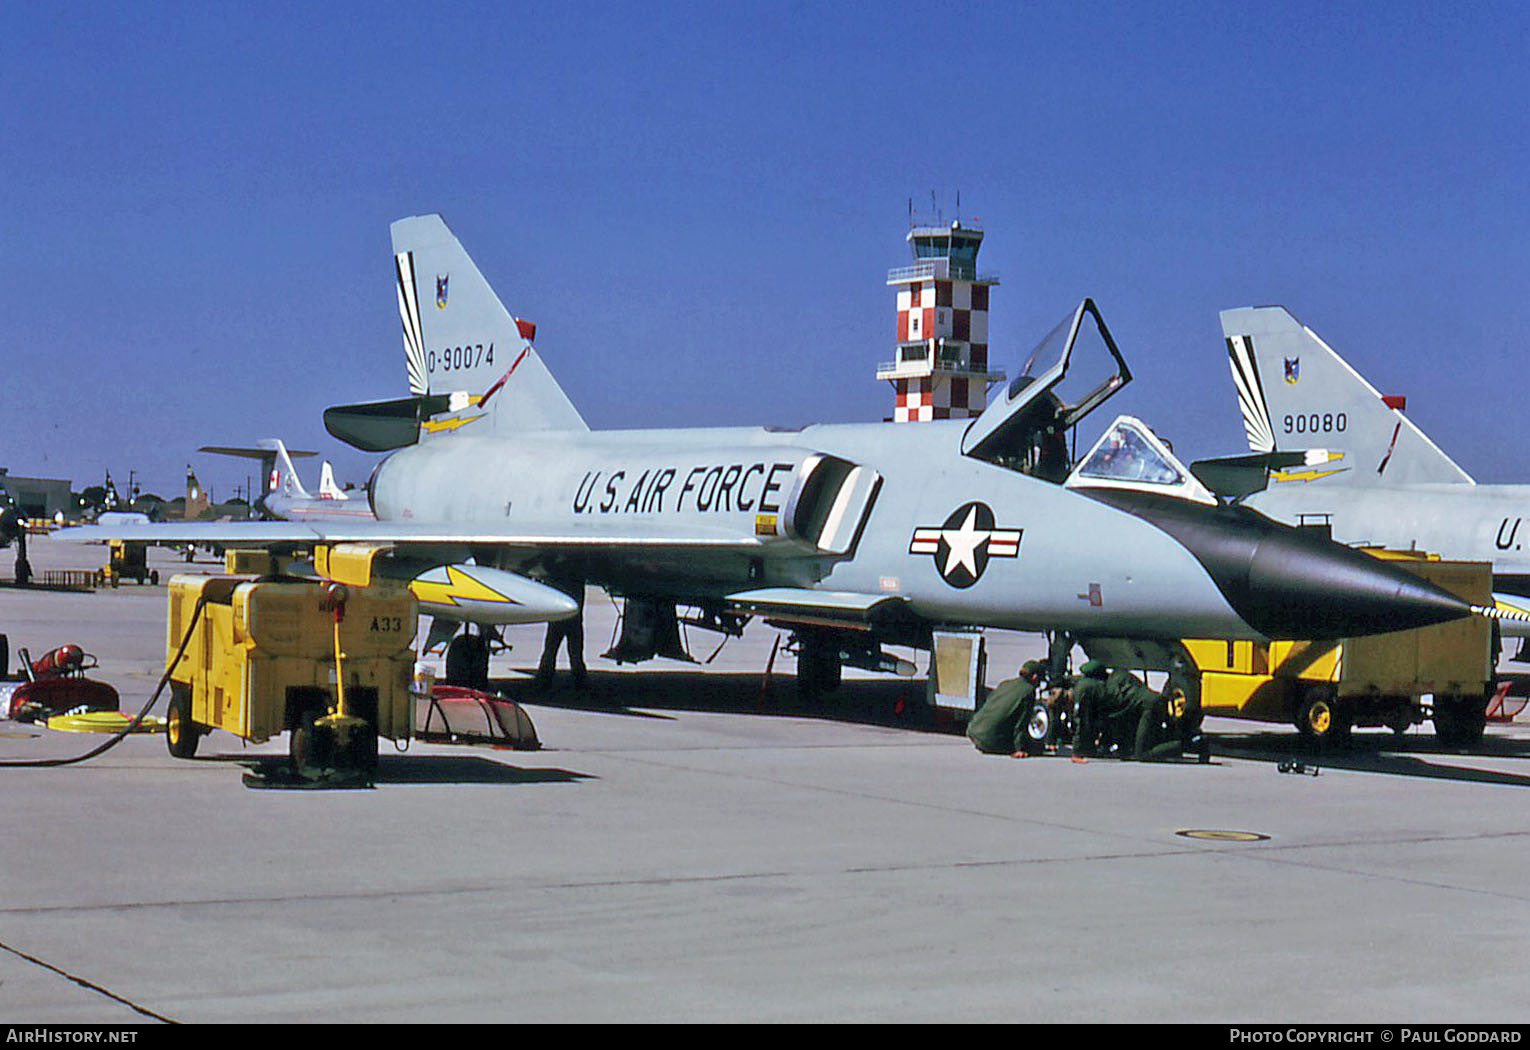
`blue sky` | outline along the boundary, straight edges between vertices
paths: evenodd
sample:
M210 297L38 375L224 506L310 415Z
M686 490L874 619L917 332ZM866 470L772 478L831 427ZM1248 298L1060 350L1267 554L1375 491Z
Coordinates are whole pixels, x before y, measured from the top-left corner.
M1521 390L1530 325L1530 8L1518 4L892 3L12 5L0 43L0 411L7 423L0 461L15 473L96 482L105 469L167 496L179 494L188 461L222 498L248 471L194 449L276 436L334 458L341 480L364 481L372 460L329 439L320 419L326 405L406 393L386 227L402 215L441 211L513 311L538 323L538 349L594 427L877 420L891 413L891 388L872 374L892 354L894 309L885 271L904 262L908 207L979 219L987 234L980 269L1000 275L989 322L994 363L1011 369L1079 298L1093 295L1138 377L1111 405L1146 418L1189 458L1244 450L1216 313L1225 307L1282 302L1387 393L1407 394L1411 417L1480 481L1526 481Z

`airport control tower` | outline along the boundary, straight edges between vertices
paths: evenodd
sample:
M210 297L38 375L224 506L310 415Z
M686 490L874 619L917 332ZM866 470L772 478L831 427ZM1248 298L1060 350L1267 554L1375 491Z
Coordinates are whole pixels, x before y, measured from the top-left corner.
M976 262L983 235L982 230L962 225L958 219L947 226L913 226L907 236L914 264L889 271L887 284L897 288L897 359L878 367L877 378L891 381L896 391L895 423L974 417L984 411L987 384L1005 377L988 369L988 312L990 287L999 283L994 275L978 276Z

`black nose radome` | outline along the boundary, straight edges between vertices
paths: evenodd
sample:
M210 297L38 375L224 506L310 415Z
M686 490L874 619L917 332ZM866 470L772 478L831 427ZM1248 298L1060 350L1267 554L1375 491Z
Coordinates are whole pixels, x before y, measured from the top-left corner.
M1318 533L1283 525L1244 507L1224 506L1214 508L1154 494L1124 490L1082 490L1086 495L1148 521L1175 538L1199 560L1231 606L1255 630L1270 639L1334 639L1422 627L1472 614L1471 604L1400 567L1329 540Z

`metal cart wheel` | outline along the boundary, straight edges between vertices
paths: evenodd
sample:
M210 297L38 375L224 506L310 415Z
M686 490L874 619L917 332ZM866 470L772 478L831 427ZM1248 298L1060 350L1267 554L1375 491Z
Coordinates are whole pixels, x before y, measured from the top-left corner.
M172 681L165 733L168 749L171 755L177 758L189 759L194 757L203 731L192 719L191 706L191 692L189 686Z
M1349 718L1341 702L1329 688L1316 687L1305 691L1297 712L1296 725L1302 736L1310 742L1320 746L1325 746L1341 742L1347 738L1350 730Z

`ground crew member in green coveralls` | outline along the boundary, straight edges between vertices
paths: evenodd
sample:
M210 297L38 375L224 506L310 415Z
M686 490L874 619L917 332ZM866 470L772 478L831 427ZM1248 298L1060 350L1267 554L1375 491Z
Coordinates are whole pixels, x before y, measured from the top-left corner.
M1034 705L1044 666L1042 662L1032 660L1023 665L1019 677L1003 682L990 692L968 723L967 734L979 751L988 754L1005 754L1015 757L1026 757L1025 725Z
M1105 664L1097 659L1090 659L1080 669L1080 674L1072 681L1071 690L1075 704L1075 731L1073 753L1075 757L1092 757L1102 750L1108 751L1111 740L1110 729L1111 716L1119 713L1112 710L1115 701L1106 693L1106 682L1109 672Z
M1125 669L1109 672L1100 660L1090 660L1082 668L1073 690L1077 709L1074 754L1083 757L1114 752L1117 757L1148 761L1179 757L1183 748L1181 721L1186 713L1184 692L1176 688L1163 694L1154 691Z

